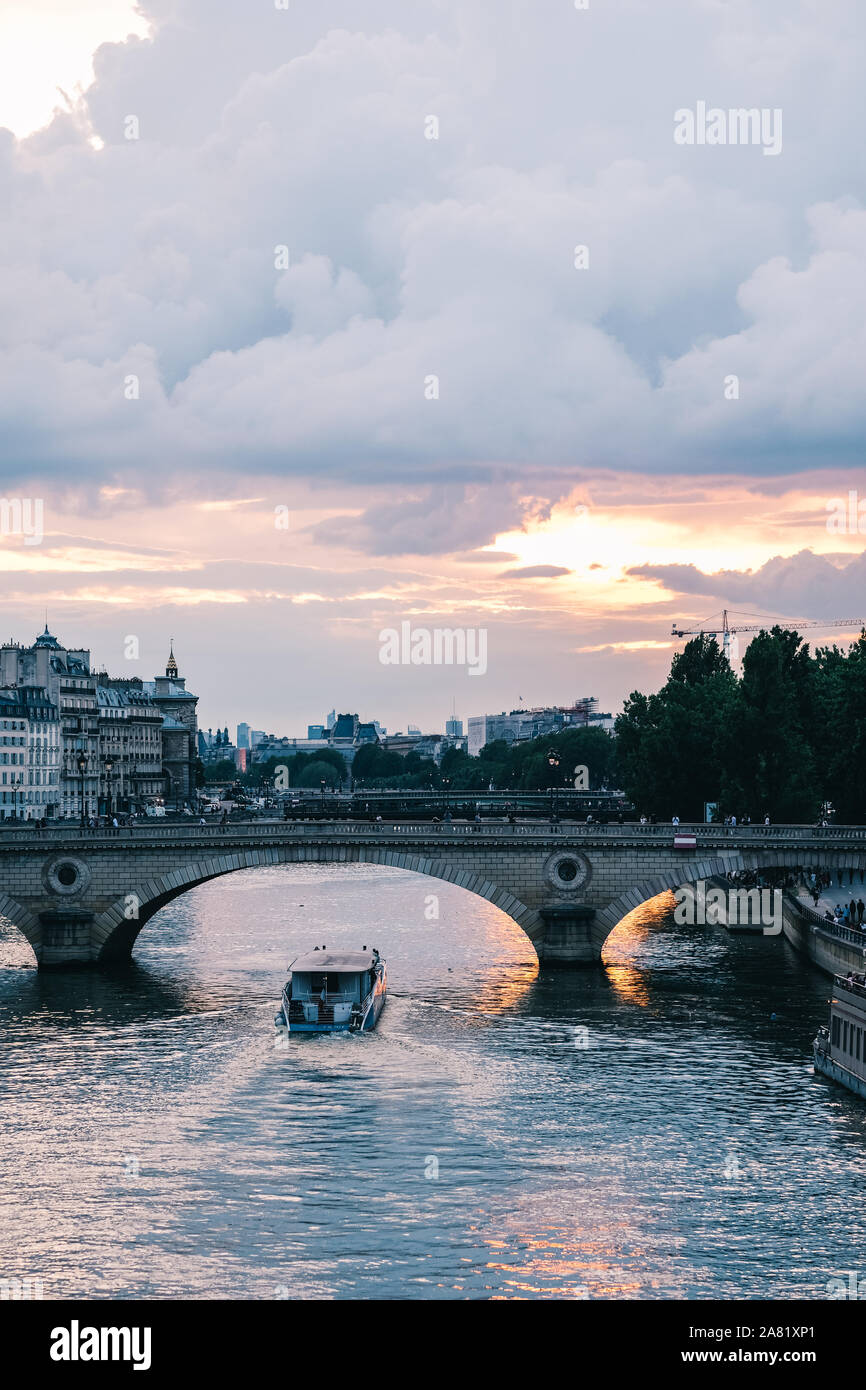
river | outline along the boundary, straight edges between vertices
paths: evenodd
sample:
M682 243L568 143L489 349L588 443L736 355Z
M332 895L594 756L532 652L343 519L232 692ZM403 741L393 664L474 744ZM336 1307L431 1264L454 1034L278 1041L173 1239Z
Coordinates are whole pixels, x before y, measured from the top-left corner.
M666 898L632 912L607 943L604 970L540 973L531 945L514 924L490 904L448 884L375 865L299 865L239 872L197 888L166 907L142 930L131 969L37 974L27 943L0 922L0 1279L40 1279L45 1298L522 1298L827 1298L827 1281L858 1268L866 1221L866 1105L811 1070L811 1039L825 1018L829 983L778 937L736 937L719 927L677 926ZM378 948L388 960L391 996L376 1032L361 1036L293 1037L286 1049L274 1047L273 1017L288 961L313 945Z

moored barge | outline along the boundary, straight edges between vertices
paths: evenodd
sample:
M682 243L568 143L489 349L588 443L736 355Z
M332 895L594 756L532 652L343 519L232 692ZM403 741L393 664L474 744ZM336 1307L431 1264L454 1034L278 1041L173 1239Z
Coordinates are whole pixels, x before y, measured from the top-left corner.
M830 1002L830 1026L820 1028L813 1044L815 1069L866 1099L866 975L849 972L847 976L835 975L833 996Z

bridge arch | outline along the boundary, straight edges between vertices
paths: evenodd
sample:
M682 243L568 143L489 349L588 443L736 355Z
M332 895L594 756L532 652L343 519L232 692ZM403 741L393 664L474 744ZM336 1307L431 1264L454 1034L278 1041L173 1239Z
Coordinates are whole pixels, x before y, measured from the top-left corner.
M680 873L667 872L638 882L596 912L590 931L593 942L600 954L609 936L615 928L631 911L664 892L674 890L684 884L717 878L726 878L728 871L748 870L758 872L769 869L792 869L803 865L804 861L811 866L838 871L866 871L866 854L858 852L805 850L801 847L793 846L789 849L777 849L762 851L730 851L716 857L695 861L684 860Z
M42 930L39 917L10 895L0 892L0 915L9 921L27 941L38 961L41 952L42 938Z
M155 913L176 897L208 881L239 870L295 863L370 863L404 870L451 883L487 900L514 920L534 945L545 929L541 914L483 875L456 868L446 861L417 854L352 844L328 845L312 843L282 847L266 847L227 854L203 854L185 866L142 881L131 887L108 908L97 916L93 924L92 937L100 962L127 959L141 930Z

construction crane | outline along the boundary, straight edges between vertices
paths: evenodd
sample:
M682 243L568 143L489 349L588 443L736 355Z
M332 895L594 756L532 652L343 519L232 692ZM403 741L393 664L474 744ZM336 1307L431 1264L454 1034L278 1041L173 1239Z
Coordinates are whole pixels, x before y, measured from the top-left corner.
M720 627L710 627L704 624L696 628L684 629L673 625L671 635L677 637L689 637L698 635L721 636L723 652L730 664L732 657L732 638L741 633L755 633L768 630L768 626L785 624L788 620L773 618L765 618L763 622L755 624L742 624L730 625L728 609L722 610ZM825 620L809 620L792 622L791 626L797 630L811 628L833 629L847 627L866 628L866 618L836 618ZM710 622L719 615L713 615L706 623Z

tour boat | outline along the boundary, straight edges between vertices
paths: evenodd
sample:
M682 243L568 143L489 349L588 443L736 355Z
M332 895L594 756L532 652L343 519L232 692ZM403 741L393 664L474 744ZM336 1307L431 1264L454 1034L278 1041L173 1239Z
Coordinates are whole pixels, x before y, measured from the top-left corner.
M369 1031L375 1027L386 1000L387 990L386 964L375 948L369 954L365 945L360 952L335 952L317 947L294 960L290 965L288 978L282 992L281 1007L275 1018L276 1028L294 1032L316 1033L342 1031L354 1032Z
M866 976L849 972L848 976L835 975L834 980L834 993L830 1003L830 1026L820 1028L813 1047L815 1069L866 1099Z

